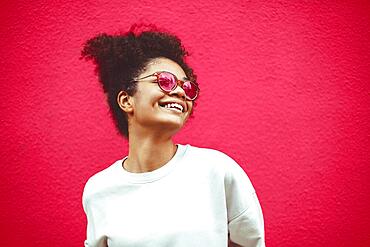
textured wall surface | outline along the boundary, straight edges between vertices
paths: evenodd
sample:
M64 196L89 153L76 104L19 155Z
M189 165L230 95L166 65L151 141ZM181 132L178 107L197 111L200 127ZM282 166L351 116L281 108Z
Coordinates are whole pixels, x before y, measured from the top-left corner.
M366 1L333 3L337 1L264 1L172 1L147 0L141 1L6 1L1 3L0 14L1 131L0 205L1 246L82 246L85 235L86 220L81 204L81 194L87 178L127 154L127 142L117 134L109 115L105 97L94 73L92 64L79 59L82 45L85 40L101 32L114 33L127 30L133 22L153 23L178 35L192 54L189 61L197 73L202 91L194 116L180 134L175 137L177 142L218 149L232 156L247 172L257 190L264 213L267 245L288 247L303 246L317 247L322 246L370 246L370 218L368 210L370 202L370 52L370 3Z

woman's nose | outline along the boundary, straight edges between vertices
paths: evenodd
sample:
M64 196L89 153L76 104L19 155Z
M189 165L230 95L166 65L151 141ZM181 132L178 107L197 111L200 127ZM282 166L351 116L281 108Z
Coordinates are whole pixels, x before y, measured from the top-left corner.
M186 99L186 95L183 89L179 84L180 83L178 83L176 88L169 93L170 96L175 95L180 98L185 100Z

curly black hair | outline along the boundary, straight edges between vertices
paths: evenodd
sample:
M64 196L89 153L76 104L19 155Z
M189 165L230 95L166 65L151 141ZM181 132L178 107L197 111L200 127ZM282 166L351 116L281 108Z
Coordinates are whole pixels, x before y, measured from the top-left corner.
M190 66L185 62L185 58L189 55L181 43L180 39L174 35L167 32L159 31L158 28L152 25L147 26L134 24L127 33L115 35L100 34L86 42L81 53L81 58L85 58L85 60L92 60L96 66L95 72L98 74L99 80L103 84L103 89L106 94L112 117L119 131L124 137L128 138L128 118L126 113L122 111L117 102L117 96L121 90L125 91L129 95L135 95L137 83L133 81L140 73L144 71L148 63L154 58L163 57L170 59L180 65L187 77L196 82L196 76Z

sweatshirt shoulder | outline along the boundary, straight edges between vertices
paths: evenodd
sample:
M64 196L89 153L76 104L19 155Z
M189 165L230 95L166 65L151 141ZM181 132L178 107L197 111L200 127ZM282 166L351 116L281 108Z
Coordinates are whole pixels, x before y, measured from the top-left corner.
M248 176L242 167L235 160L225 153L218 150L207 148L193 147L191 146L189 154L190 159L199 167L207 167L212 170L216 171L224 176L226 181L229 183L233 183L234 180L242 180L249 181Z
M108 186L114 181L114 177L117 176L117 167L120 160L118 160L112 164L108 167L96 173L89 178L85 184L84 190L83 192L83 196L86 197L91 194L95 193L103 188Z
M188 145L190 146L189 152L190 150L189 155L194 158L210 160L217 163L223 163L223 164L227 163L231 163L236 164L235 160L225 153L221 151L214 149L202 147L197 147Z

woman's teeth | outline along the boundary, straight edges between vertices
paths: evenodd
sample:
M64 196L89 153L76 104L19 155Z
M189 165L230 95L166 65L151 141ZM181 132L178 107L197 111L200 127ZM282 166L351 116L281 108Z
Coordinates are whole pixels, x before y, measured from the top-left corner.
M170 103L166 104L162 107L167 108L173 110L180 111L178 112L183 112L183 106L179 105L181 104L173 103Z

